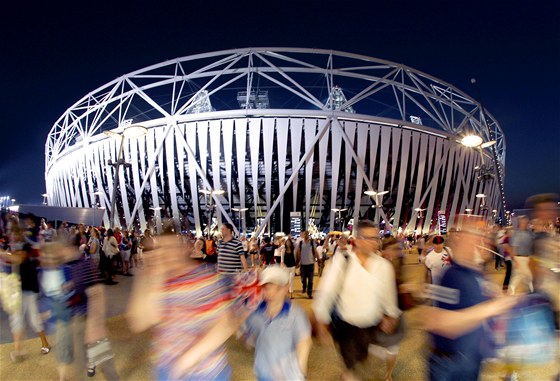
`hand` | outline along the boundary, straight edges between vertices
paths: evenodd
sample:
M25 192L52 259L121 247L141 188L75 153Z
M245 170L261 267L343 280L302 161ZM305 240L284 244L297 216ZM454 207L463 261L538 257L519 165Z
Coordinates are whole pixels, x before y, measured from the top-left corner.
M315 326L316 330L317 337L321 345L334 348L334 342L326 324L324 324L317 322Z
M516 305L519 301L519 296L513 296L505 295L503 296L499 296L492 300L488 302L489 314L490 317L494 316L499 315L508 311Z
M398 326L399 320L398 318L395 318L384 315L379 325L380 330L386 334L390 334L395 332Z

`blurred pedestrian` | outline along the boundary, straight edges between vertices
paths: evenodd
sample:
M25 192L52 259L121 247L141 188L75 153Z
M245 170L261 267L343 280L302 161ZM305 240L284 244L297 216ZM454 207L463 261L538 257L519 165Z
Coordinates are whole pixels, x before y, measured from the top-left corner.
M313 284L315 267L315 263L318 259L316 245L312 239L310 239L309 231L303 231L303 237L296 246L296 263L300 268L300 272L302 284L302 292L307 294L309 299L313 299Z
M158 247L146 257L144 269L139 270L135 279L127 313L130 329L134 332L141 332L153 326L153 344L156 370L155 379L162 380L228 380L231 376L231 369L227 362L225 342L241 323L241 318L232 312L233 301L230 289L231 282L211 267L191 259L189 254L176 236L164 234L160 237Z
M311 327L307 315L299 306L286 299L289 288L290 275L287 269L277 265L270 265L262 271L259 283L263 288L264 300L248 318L243 327L242 332L248 342L255 347L254 371L258 380L306 380L308 356L312 345L311 334Z
M403 336L395 335L399 327L401 311L397 305L397 291L394 271L391 263L379 255L380 243L378 226L370 221L361 221L355 226L356 232L353 248L344 253L333 255L333 262L321 280L321 291L312 306L317 323L317 334L322 341L327 340L329 327L334 341L338 343L345 367L341 376L342 380L356 380L355 368L358 363L367 359L370 344L376 344L388 348L398 343Z
M20 280L21 294L21 303L16 303L17 308L13 311L9 311L9 317L10 327L14 341L14 350L9 354L12 361L17 362L22 361L27 353L22 350L22 342L25 337L25 318L33 330L39 337L41 341L41 346L40 353L44 354L48 354L51 348L46 337L42 318L39 313L38 300L39 293L38 272L38 263L37 259L31 255L32 250L30 244L26 242L23 229L17 224L11 225L10 240L11 254L2 254L2 260L11 264L12 271L18 274Z
M515 295L518 287L521 283L529 292L533 292L532 274L528 264L533 251L533 235L529 228L529 218L524 215L517 217L518 227L514 232L510 244L510 248L513 259L512 277L509 286L509 292L513 295Z
M483 358L483 347L489 335L483 328L483 323L491 317L504 313L513 307L517 301L515 298L500 295L492 300L493 295L487 293L491 289L482 272L482 254L477 250L477 246L485 246L485 235L469 222L469 225L464 225L460 231L453 232L450 237L450 246L452 250L452 263L443 275L439 286L433 286L434 292L432 296L436 303L435 307L420 306L421 326L432 334L432 351L429 361L429 380L436 381L477 380Z
M40 282L42 293L46 298L52 320L56 321L56 344L55 348L59 377L61 381L69 379L70 367L73 364L81 376L86 374L88 359L85 345L92 344L102 338L106 338L104 292L103 286L99 282L91 262L83 259L78 249L81 238L77 233L68 245L60 242L47 243L43 246L40 258L42 270L40 274ZM119 380L111 353L99 366L107 380Z

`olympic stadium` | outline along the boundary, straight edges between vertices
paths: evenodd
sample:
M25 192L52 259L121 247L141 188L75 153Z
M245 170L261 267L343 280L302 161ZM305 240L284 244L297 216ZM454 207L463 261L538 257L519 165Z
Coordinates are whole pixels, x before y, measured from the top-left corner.
M173 220L176 225L200 234L210 221L227 221L242 231L289 231L292 216L300 217L304 226L311 224L323 229L338 229L361 218L375 219L387 228L426 232L445 219L449 228L459 223L454 216L462 213L485 216L489 220L498 218L505 210L504 190L505 138L497 120L475 99L448 83L410 67L385 60L337 51L299 48L246 48L192 55L159 63L124 75L90 92L72 106L54 123L46 142L45 182L50 205L105 209L104 224L131 227L160 226L164 217ZM465 145L474 136L475 142Z

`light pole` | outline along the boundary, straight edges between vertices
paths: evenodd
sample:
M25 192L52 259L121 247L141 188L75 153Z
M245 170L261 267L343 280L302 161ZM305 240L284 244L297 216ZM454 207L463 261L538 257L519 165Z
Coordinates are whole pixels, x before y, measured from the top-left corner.
M103 206L102 208L99 202L98 204L97 198L99 195L99 201L101 201L101 197L103 194L103 192L99 191L89 193L93 196L94 196L93 209L94 207L93 216L93 221L92 226L96 225L95 224L96 218L96 212L98 208L101 209L105 209Z
M334 209L331 209L335 214L338 213L338 217L336 221L340 224L340 230L342 233L343 227L341 216L341 212L347 210L347 208L340 208L342 209L336 208L332 208ZM336 216L335 217L336 219Z
M377 225L379 222L379 211L376 209L382 208L382 204L381 206L380 201L381 200L380 197L388 193L388 191L376 191L368 190L363 193L371 197L374 197L375 205L372 207L376 208L375 216L374 221Z
M238 226L239 235L241 238L242 224L242 213L243 213L249 209L247 208L232 208L232 210L237 212L239 213Z
M206 210L207 216L207 238L211 237L210 236L211 223L212 221L214 206L214 198L213 200L214 195L222 195L226 192L223 190L206 189L202 189L198 191L205 195L207 199L207 206Z
M418 213L418 217L420 228L420 235L422 235L423 227L423 211L427 210L426 209L418 208L413 209Z
M485 194L481 193L477 194L476 193L476 198L480 199L480 206L481 212L480 214L484 216L486 212L486 217L488 217L488 212L487 214L488 208L485 203L485 198L487 197Z
M114 131L104 131L105 135L120 139L120 145L117 157L117 161L113 164L110 160L108 164L115 167L115 173L113 183L113 189L111 201L110 227L114 229L115 215L115 209L118 177L120 166L130 167L131 165L124 160L123 153L125 138L136 139L146 135L148 130L144 127L139 125L129 125L120 132Z
M41 195L43 198L43 205L47 205L48 194L45 193Z
M159 231L158 227L159 225L159 217L160 219L159 211L163 208L159 207L150 207L150 209L154 211L154 232L156 235Z

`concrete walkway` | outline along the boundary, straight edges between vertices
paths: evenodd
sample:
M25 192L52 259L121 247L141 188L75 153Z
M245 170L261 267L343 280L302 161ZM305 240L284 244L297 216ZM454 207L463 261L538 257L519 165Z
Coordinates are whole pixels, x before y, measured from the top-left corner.
M133 277L118 276L119 285L106 287L109 336L112 342L116 358L117 369L123 380L150 380L154 379L151 369L149 354L150 339L148 334L135 335L130 332L122 314L125 309ZM24 362L15 364L10 361L9 354L13 347L5 314L1 312L1 328L3 340L0 346L0 380L57 380L55 354L41 355L39 351L40 343L36 338L26 340L23 347L30 353ZM393 380L426 380L426 359L428 355L427 334L417 329L409 328L403 340L393 375ZM309 357L308 380L338 380L340 375L341 361L336 351L332 348L322 346L315 341ZM229 359L234 371L233 380L255 380L252 372L253 352L232 337L228 342ZM371 355L367 362L358 368L358 372L364 380L384 380L385 363ZM554 372L553 366L525 368L520 374L520 380L550 380ZM421 283L423 267L417 263L417 253L407 255L405 270L405 278ZM481 379L485 381L501 379L505 374L504 364L494 363L485 365ZM310 311L311 301L302 292L294 292L295 303L299 303L306 311ZM415 308L405 313L405 318L409 321L421 318ZM504 270L490 274L499 283L504 274ZM301 284L298 279L296 283L296 291L301 291ZM104 379L100 373L92 379ZM79 376L86 378L84 369ZM321 279L316 278L318 285Z

